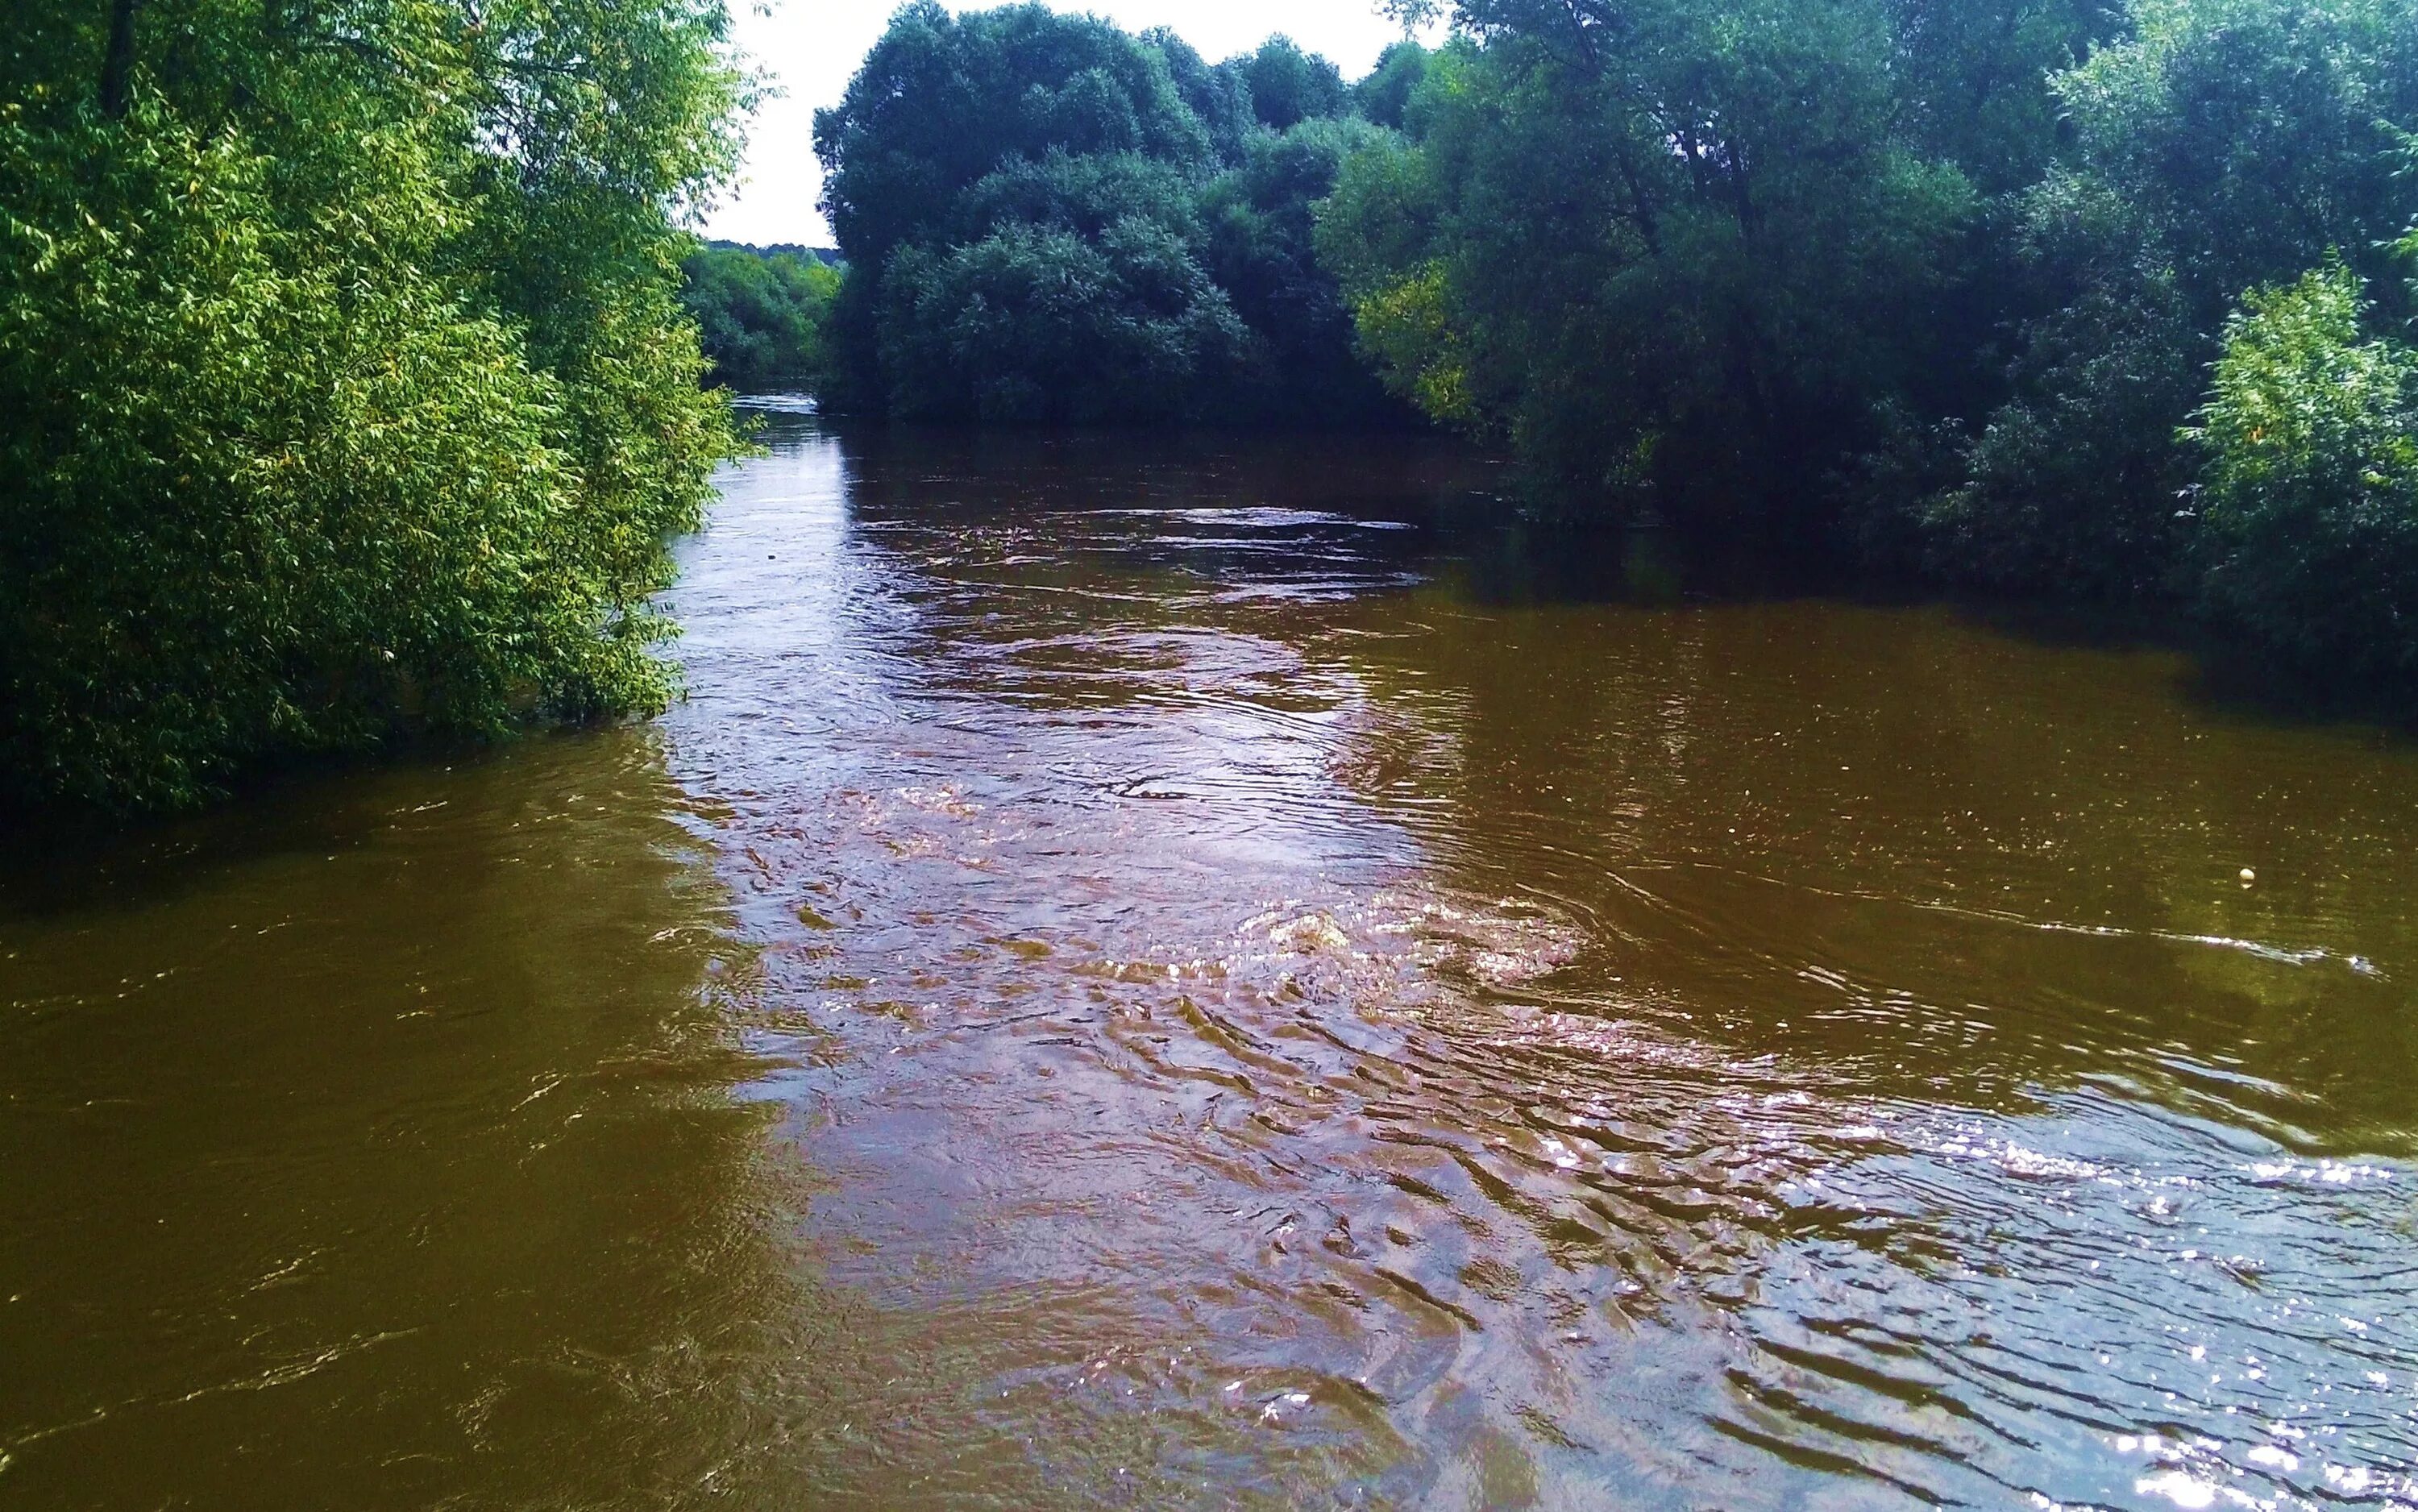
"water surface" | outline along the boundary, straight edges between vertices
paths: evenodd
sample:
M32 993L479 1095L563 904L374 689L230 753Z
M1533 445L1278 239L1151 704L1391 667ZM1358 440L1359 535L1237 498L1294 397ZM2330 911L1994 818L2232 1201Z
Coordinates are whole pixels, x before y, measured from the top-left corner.
M2418 756L2366 731L2285 725L2201 705L2169 656L2013 640L1941 610L1624 599L1566 546L1481 526L1489 467L1444 448L1388 442L832 435L785 417L682 557L689 699L662 723L300 785L189 827L8 863L0 943L0 1504L50 1507L454 1506L2408 1507L2418 1496Z

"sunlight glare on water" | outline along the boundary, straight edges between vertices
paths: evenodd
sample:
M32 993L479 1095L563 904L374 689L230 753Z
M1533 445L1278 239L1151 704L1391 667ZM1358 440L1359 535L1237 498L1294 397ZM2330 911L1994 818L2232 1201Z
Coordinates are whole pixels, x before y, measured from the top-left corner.
M1500 524L1484 464L1428 442L840 434L783 415L681 555L688 699L663 723L274 794L241 814L11 878L0 1107L8 1168L0 1309L0 1504L250 1506L344 1483L366 1504L2410 1508L2418 1492L2418 760L2369 733L2285 725L2196 701L2171 658L2016 639L1936 609L1627 600L1567 547Z

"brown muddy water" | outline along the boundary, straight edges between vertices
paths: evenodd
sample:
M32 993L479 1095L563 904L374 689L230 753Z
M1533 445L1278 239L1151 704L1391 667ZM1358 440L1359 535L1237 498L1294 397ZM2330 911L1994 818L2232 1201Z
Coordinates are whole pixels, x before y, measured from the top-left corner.
M1489 483L1482 466L1401 443L840 436L776 417L771 454L737 467L675 593L692 697L660 724L311 781L175 831L8 861L0 944L0 1506L52 1509L860 1507L2380 1508L2418 1502L2418 755L2367 733L2280 725L2196 703L2171 657L2013 640L1945 613L1809 602L1652 604L1571 590L1569 551L1436 523Z

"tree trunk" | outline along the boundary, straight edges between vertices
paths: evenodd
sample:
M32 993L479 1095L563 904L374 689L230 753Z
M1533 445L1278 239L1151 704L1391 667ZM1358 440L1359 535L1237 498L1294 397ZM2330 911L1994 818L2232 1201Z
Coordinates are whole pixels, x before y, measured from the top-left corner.
M100 105L103 115L112 119L122 118L130 106L134 44L134 21L139 0L110 0L110 24L100 80Z

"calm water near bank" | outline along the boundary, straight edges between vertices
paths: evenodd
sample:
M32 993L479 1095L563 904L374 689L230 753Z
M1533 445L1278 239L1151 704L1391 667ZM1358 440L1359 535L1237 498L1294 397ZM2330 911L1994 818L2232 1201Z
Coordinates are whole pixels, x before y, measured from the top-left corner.
M1424 442L834 435L776 415L771 453L737 467L674 592L691 697L659 724L312 780L173 830L0 862L0 1508L1274 1506L1760 1508L2418 1507L2418 751L2365 731L2284 725L2197 703L2173 657L2014 640L1941 611L1792 602L1657 603L1582 591L1567 548L1474 525L1490 469Z

